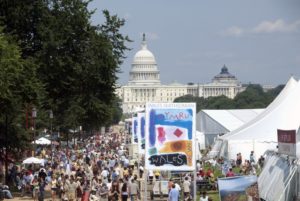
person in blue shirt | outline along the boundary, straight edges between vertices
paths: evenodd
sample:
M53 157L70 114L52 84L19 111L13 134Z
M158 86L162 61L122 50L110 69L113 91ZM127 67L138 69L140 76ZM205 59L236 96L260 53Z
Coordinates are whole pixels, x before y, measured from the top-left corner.
M174 183L172 186L172 188L169 193L168 201L179 201L179 190L176 188L174 187L176 187Z

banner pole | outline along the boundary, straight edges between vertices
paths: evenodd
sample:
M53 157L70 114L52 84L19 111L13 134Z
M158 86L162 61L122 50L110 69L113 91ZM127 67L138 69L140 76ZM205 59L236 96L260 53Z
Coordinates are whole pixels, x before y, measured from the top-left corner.
M194 185L193 189L194 187L194 194L193 192L194 196L193 194L194 198L194 201L198 200L197 199L197 192L196 179L197 175L196 170L197 169L194 169L193 173L194 171L194 176L193 181Z
M148 172L146 168L145 169L145 173L144 171L145 177L144 175L145 179L143 180L145 180L144 189L144 201L147 201L147 178Z

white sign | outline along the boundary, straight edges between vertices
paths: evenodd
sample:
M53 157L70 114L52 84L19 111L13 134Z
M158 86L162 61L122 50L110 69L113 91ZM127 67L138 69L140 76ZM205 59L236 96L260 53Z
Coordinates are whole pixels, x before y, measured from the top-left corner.
M146 144L145 149L145 165L146 169L151 170L159 169L160 170L178 170L191 171L195 169L195 134L196 120L195 122L196 114L196 103L147 103L146 108L146 136L145 140Z

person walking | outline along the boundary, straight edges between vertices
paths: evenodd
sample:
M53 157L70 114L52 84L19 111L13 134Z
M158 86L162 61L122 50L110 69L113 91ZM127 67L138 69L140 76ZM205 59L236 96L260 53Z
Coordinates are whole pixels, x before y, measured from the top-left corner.
M107 183L102 183L99 191L100 199L100 201L108 201L108 196L109 190L106 184Z
M128 188L127 183L123 183L121 190L121 197L122 201L127 201L129 193L127 192L129 191Z
M179 201L179 190L177 189L175 183L174 185L173 183L172 188L169 193L168 200L169 201Z
M185 179L183 183L184 196L184 200L185 199L189 198L190 194L190 186L191 184L188 178L189 177L185 177Z
M39 192L38 201L44 201L45 192L45 188L46 184L42 177L40 177L39 180L39 185L38 183L39 188Z
M56 197L57 189L57 182L56 178L54 174L52 174L51 179L51 183L50 181L51 187L51 195L52 201L55 201Z
M136 180L132 179L130 184L129 185L129 192L131 200L132 201L137 201L139 196L139 189L138 184L134 181Z

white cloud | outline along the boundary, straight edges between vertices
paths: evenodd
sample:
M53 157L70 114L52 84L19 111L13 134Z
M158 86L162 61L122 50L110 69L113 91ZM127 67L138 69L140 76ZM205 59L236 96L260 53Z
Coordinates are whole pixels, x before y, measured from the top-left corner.
M286 33L296 32L300 30L300 20L290 23L286 23L283 19L277 19L279 20L271 21L264 21L262 22L252 29L252 32L255 33L266 33L283 32L288 32Z
M146 40L155 40L159 39L159 35L157 33L151 32L145 32ZM144 33L140 33L141 38L143 34Z
M236 26L233 26L227 29L222 32L222 35L227 36L241 36L244 32L245 31L241 28Z
M282 19L278 19L274 21L263 21L254 27L249 29L236 26L233 26L221 32L222 36L233 36L237 37L241 36L245 34L253 34L270 33L274 33L278 32L285 33L289 33L300 32L300 20L297 20L293 22L289 23L286 22Z

